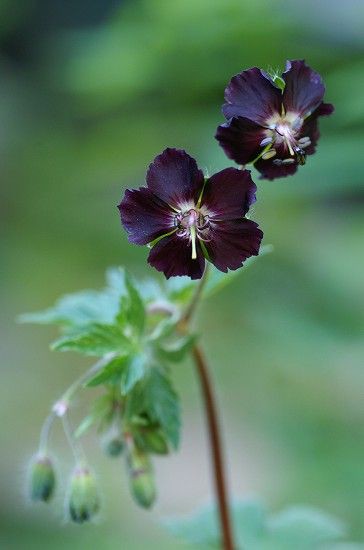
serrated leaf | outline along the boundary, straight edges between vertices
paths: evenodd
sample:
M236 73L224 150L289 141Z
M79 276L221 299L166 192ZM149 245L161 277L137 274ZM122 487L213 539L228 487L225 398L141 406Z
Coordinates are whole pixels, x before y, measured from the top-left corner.
M135 335L140 336L144 331L146 315L144 303L134 283L128 274L124 273L124 279L126 291L126 295L123 295L120 300L120 305L119 312L117 316L117 320L120 326L129 325Z
M83 385L86 387L93 387L113 380L116 376L120 375L122 371L126 366L128 359L128 355L123 357L117 357L113 359L108 363L94 376L86 383Z
M174 341L174 342L156 345L156 349L159 357L163 360L174 362L178 362L182 361L192 348L197 339L197 335L186 335L188 336L181 337Z
M138 382L142 379L145 374L146 370L147 363L145 354L139 353L131 358L125 367L122 374L120 384L121 382L121 391L122 395L127 395L135 385Z
M126 414L129 418L142 413L147 413L151 421L160 424L165 435L175 449L178 447L180 426L180 411L179 400L166 373L161 371L158 367L153 367L148 371L148 375L140 382L136 386L128 397L127 402Z
M131 350L131 345L129 339L125 337L118 326L98 323L92 323L72 333L57 340L51 345L51 349L59 351L76 351L88 355L100 357L112 352L122 355L128 355Z
M94 321L105 323L112 322L117 312L117 301L113 295L107 291L102 291L86 290L77 293L66 295L58 300L53 307L39 312L23 314L18 318L20 322L26 323L49 324L57 324L62 326L75 327L79 327Z
M56 324L68 328L79 328L92 322L98 322L108 324L113 323L118 312L120 297L126 293L126 289L124 281L124 270L120 268L109 268L106 273L107 287L100 290L85 290L63 296L56 302L54 306L43 311L23 314L18 317L18 321L23 323Z

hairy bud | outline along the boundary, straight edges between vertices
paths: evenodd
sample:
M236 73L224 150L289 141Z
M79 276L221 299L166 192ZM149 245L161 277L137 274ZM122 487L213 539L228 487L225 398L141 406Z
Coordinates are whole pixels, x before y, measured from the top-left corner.
M71 478L68 504L70 516L73 521L77 523L83 523L90 520L94 516L96 515L100 507L100 501L95 478L87 466L78 466L74 471Z
M102 439L102 447L105 453L111 457L115 457L119 456L122 452L124 448L125 443L123 437L119 428L114 425L107 431Z
M46 455L38 455L33 462L30 474L30 496L33 501L41 501L48 502L54 493L55 483L55 471L51 459Z
M129 478L131 492L136 502L141 506L145 508L150 508L154 503L156 496L156 491L154 477L151 463L148 455L140 450L133 446L134 447L128 449L127 459Z

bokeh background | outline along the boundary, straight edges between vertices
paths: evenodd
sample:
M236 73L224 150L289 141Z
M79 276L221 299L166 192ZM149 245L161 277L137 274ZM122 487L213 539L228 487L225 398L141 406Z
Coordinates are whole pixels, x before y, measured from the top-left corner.
M56 335L53 328L15 325L18 313L46 308L61 294L84 288L101 287L106 266L123 264L140 276L147 273L146 250L128 244L115 209L125 187L142 185L147 164L166 146L186 148L209 173L230 165L212 136L222 119L220 110L224 87L232 75L251 66L283 68L286 58L304 58L325 77L328 100L336 105L336 115L321 121L322 136L316 155L293 177L272 182L261 181L253 216L265 230L265 244L274 244L274 252L260 259L202 309L200 317L204 343L213 368L223 420L230 484L235 496L260 495L273 510L298 502L321 507L348 522L352 540L362 540L364 522L359 510L363 487L363 422L364 291L363 153L364 149L364 3L359 0L254 0L87 0L1 0L0 4L1 80L0 86L1 216L1 445L0 544L3 549L124 548L186 548L159 527L160 518L167 514L187 513L212 497L203 420L197 384L190 364L175 368L175 379L182 397L184 420L182 448L177 455L157 460L159 500L152 512L141 512L130 499L121 463L105 459L95 439L86 439L87 451L103 488L104 510L99 524L81 528L65 523L61 492L53 505L30 507L24 498L25 467L37 444L39 429L49 407L64 389L90 362L75 355L50 353L47 343ZM54 448L60 470L65 478L73 463L60 429L54 433ZM87 395L73 412L76 416L85 411Z

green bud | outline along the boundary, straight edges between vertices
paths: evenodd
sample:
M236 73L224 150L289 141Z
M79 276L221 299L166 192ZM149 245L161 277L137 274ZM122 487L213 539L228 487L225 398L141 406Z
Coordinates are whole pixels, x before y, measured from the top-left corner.
M122 452L124 448L124 442L122 438L120 437L115 437L104 441L103 447L105 452L105 453L112 457L116 457L120 455Z
M158 454L168 454L168 446L162 432L158 429L152 429L150 430L145 430L143 433L143 442L146 449L150 452Z
M55 486L55 473L51 459L46 455L38 455L32 465L30 475L30 496L33 501L41 501L48 502L53 494Z
M83 523L90 520L99 511L100 505L100 500L95 479L87 466L77 466L72 475L70 484L69 501L68 506L71 519L77 523Z
M102 445L104 452L108 455L112 457L116 457L120 455L124 448L125 443L120 429L118 425L114 424L105 434L102 439Z
M148 455L135 447L129 449L127 458L130 488L132 494L136 502L141 506L145 508L150 508L154 503L156 496L156 491L152 467L150 460Z

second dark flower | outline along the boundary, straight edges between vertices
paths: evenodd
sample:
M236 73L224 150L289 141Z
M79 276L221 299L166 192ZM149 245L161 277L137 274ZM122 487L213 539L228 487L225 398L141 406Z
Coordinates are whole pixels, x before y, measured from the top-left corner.
M254 163L263 178L273 179L290 175L296 172L298 165L305 163L306 156L314 153L319 136L318 117L325 115L330 115L334 109L332 105L323 103L325 88L320 75L305 64L303 60L287 61L285 73L279 78L280 86L276 85L275 79L263 71L255 67L244 71L232 78L225 91L226 102L223 106L223 112L228 121L218 127L216 137L228 157L243 165Z

